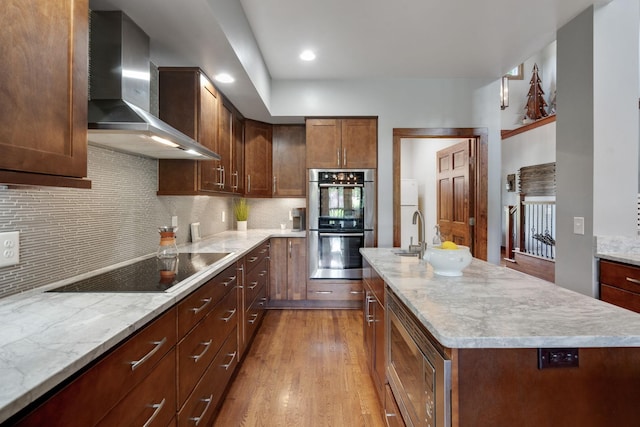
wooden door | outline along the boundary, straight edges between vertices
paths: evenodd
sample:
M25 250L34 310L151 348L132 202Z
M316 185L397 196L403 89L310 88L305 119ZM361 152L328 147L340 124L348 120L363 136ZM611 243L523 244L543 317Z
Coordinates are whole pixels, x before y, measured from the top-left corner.
M306 196L306 164L305 129L305 125L273 125L273 197L302 197Z
M272 188L272 125L252 120L246 120L245 125L245 191L245 195L253 197L258 196L267 197L271 196Z
M32 173L81 178L87 176L87 80L88 2L84 0L68 0L52 2L27 2L16 0L2 1L0 42L3 71L0 75L0 152L0 179L4 182L50 185L90 187L90 181L75 180L52 182L56 178L27 174Z
M438 151L436 155L437 174L436 178L437 196L437 217L443 239L452 241L458 244L472 247L472 235L470 223L471 201L473 197L471 193L473 186L471 182L472 176L470 171L471 139Z
M377 168L377 119L362 118L364 119L341 119L341 126L342 148L341 158L342 166L346 168Z
M341 143L341 125L339 119L306 119L306 162L307 168L332 168L341 167L340 159L342 150Z

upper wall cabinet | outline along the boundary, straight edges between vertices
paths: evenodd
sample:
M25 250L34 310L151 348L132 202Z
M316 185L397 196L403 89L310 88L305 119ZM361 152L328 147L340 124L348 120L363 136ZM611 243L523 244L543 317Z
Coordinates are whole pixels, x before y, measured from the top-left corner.
M81 179L87 176L87 148L88 0L71 0L28 2L17 0L2 1L2 12L0 16L0 47L3 71L0 75L0 183L90 188L90 181Z
M217 152L218 144L220 97L214 86L200 69L181 67L159 67L159 117L178 130L193 138L203 145ZM222 178L219 161L172 160L160 159L159 164L159 194L185 195L212 192L221 190Z
M245 148L244 152L245 184L245 195L248 197L270 197L272 193L272 125L254 120L245 120Z
M272 193L273 197L306 197L306 175L305 160L306 156L305 135L305 125L273 125L273 160L272 164L273 172Z
M377 118L345 118L341 119L329 118L307 118L306 123L306 162L307 168L377 168Z

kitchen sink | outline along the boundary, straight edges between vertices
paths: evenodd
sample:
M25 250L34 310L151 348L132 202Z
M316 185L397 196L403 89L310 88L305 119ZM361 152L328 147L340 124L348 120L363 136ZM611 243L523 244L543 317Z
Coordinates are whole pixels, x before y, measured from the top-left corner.
M393 253L398 256L409 257L417 257L419 256L419 252L411 251L404 249L400 249L393 251Z

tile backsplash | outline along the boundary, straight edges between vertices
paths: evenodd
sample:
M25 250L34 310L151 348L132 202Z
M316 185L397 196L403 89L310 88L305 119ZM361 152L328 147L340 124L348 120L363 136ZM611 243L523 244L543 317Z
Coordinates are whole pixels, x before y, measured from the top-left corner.
M0 298L32 289L134 258L155 253L159 239L157 226L170 225L172 216L178 216L178 245L189 241L189 223L200 222L201 234L206 237L235 227L232 211L232 197L187 196L157 196L157 160L140 157L89 146L88 155L88 177L92 182L92 189L88 190L44 187L17 187L0 190L0 231L20 231L20 261L18 265L0 268ZM304 206L305 199L248 200L252 210L249 221L249 228L278 228L282 218L288 218L289 207ZM226 221L222 223L220 211L226 211Z

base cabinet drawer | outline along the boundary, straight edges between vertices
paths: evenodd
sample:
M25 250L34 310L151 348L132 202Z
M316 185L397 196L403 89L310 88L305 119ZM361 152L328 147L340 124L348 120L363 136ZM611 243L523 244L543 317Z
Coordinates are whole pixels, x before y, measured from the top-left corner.
M176 396L175 379L176 373L175 350L171 350L154 369L151 374L130 392L125 398L100 421L98 427L110 427L118 425L123 425L154 427L166 427L175 416L176 410Z
M220 402L227 385L238 363L237 342L237 332L234 328L222 346L220 350L192 393L178 414L178 427L208 426L210 423Z
M245 317L245 330L247 342L250 342L257 331L257 329L260 324L265 313L265 308L267 300L266 293L267 286L262 286L258 294L247 311Z
M601 300L635 312L640 313L640 294L630 292L626 290L604 284L601 284L600 293Z
M331 281L332 280L309 280L307 283L307 299L312 300L336 300L347 301L351 300L356 301L361 301L363 292L362 282L359 280Z
M388 427L406 427L402 417L390 387L387 383L385 386L384 407L385 422Z
M599 262L600 270L600 299L606 302L640 313L640 267L602 260Z

